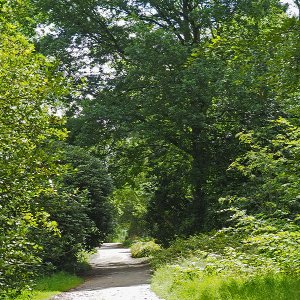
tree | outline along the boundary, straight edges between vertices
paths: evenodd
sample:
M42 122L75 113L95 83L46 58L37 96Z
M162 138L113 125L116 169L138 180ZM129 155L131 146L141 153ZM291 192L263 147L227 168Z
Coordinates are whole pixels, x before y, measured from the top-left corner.
M82 192L86 191L90 202L88 216L95 224L97 231L90 235L86 244L92 248L98 246L103 243L108 234L112 233L112 226L114 210L108 198L110 196L112 189L112 182L107 172L106 168L101 160L85 150L79 147L65 145L65 163L69 164L72 168L68 173L63 176L63 184L70 188L77 189Z
M298 217L300 210L298 195L299 187L298 169L299 147L299 127L293 125L286 119L280 118L262 132L257 133L251 132L240 135L241 142L249 144L250 148L246 155L237 159L231 166L231 170L236 170L244 175L247 179L244 184L242 190L236 189L237 194L244 199L240 204L240 209L246 209L249 214L261 214L268 218L280 219L284 219L288 218L292 220Z
M0 54L0 149L0 206L1 210L0 219L0 296L15 299L15 295L29 283L41 263L40 257L41 247L37 242L30 239L31 228L42 228L53 233L57 232L55 222L51 221L48 214L37 204L41 193L52 193L51 178L61 173L61 168L56 166L56 161L59 155L54 146L54 141L65 138L66 134L65 130L55 128L53 125L61 126L62 120L53 115L50 102L64 93L63 82L61 78L53 75L53 65L41 55L36 54L34 48L19 31L17 22L10 22L11 17L9 3L2 0L0 8L1 13L0 22L0 41L1 45Z
M260 86L254 84L256 76L263 76L264 68L258 68L259 62L250 59L240 67L228 54L235 46L236 40L231 39L225 47L216 48L219 37L229 38L236 29L243 47L250 46L241 35L251 38L261 31L269 15L280 15L282 11L277 1L217 1L137 1L133 3L128 1L91 1L87 4L76 0L72 5L67 1L56 2L45 0L37 2L51 21L56 23L59 29L57 36L51 36L53 48L40 46L47 53L54 53L61 56L69 73L78 78L82 72L82 65L89 59L92 66L97 64L100 68L99 74L87 74L89 85L85 90L81 90L78 105L80 112L69 123L72 133L70 142L86 145L97 145L98 153L108 153L109 159L122 149L124 141L138 140L136 152L143 156L139 162L135 158L130 162L149 166L148 172L150 180L160 188L163 195L167 194L173 197L171 190L177 182L181 182L181 174L185 174L187 181L165 209L166 213L172 211L174 203L183 211L189 207L193 230L207 230L207 214L210 205L206 190L207 183L214 177L223 172L230 161L239 150L233 136L245 125L254 127L265 115L273 117L274 108L269 114L269 94L260 94ZM228 141L227 128L230 128L230 149L234 149L233 153L226 151L219 153L216 145L222 145L222 151ZM89 50L77 52L86 59L74 61L69 46L74 51L82 46ZM252 57L251 51L256 51L256 44L239 56L239 62ZM249 69L257 71L244 78L247 87L237 83L238 77L246 75ZM177 170L166 181L164 177L171 165L176 165ZM105 70L100 66L109 62L112 69L110 76L104 76ZM63 54L55 45L62 40L68 45ZM181 203L190 198L192 203L182 207ZM217 166L222 156L226 152L220 169ZM233 112L229 117L226 110L229 106ZM234 122L233 126L223 125L227 122ZM163 164L167 155L169 159L168 164ZM145 144L147 149L139 151ZM163 186L168 181L169 188ZM72 20L68 15L71 10ZM153 201L153 208L158 203ZM83 98L88 93L88 99Z

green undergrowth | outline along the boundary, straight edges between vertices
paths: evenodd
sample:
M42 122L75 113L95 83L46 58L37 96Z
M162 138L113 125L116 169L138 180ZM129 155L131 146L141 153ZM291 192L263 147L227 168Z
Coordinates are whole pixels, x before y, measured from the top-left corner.
M18 300L29 300L27 299L36 300L44 300L48 299L53 296L60 293L71 289L77 286L82 283L83 283L83 279L75 275L70 274L65 272L60 272L54 274L50 276L47 276L38 280L32 291L24 291L20 296L15 299Z
M181 268L171 267L166 268L160 268L155 274L152 285L152 289L162 298L168 300L251 300L296 300L300 299L300 279L284 275L268 275L253 277L224 277L216 275L206 276L202 274L197 275L187 272L182 272Z
M122 241L122 245L125 247L129 247L130 248L133 244L137 242L138 239L134 238L128 238Z
M238 227L225 228L216 232L201 234L184 239L177 239L166 249L156 252L150 261L155 271L152 282L152 289L165 300L226 300L270 300L300 300L300 236L299 225L289 221L281 222L275 222L271 220L256 219L245 215Z

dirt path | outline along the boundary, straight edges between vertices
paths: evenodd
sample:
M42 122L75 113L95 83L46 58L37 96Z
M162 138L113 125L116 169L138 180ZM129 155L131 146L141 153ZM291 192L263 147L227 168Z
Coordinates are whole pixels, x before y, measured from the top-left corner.
M91 258L90 262L92 266L92 271L84 284L71 291L61 294L52 298L54 300L157 300L159 299L154 293L150 291L150 271L148 266L143 259L132 259L130 253L130 249L122 248L120 244L114 243L109 244L107 243L102 246Z

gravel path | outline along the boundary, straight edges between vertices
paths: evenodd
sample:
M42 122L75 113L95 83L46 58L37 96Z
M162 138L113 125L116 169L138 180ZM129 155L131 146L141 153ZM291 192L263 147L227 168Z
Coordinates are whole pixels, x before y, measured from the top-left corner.
M106 243L92 256L90 261L92 268L92 270L84 284L70 291L51 298L54 300L160 300L154 293L150 291L150 271L148 266L144 259L133 259L130 254L130 250L121 247L121 244L113 243Z

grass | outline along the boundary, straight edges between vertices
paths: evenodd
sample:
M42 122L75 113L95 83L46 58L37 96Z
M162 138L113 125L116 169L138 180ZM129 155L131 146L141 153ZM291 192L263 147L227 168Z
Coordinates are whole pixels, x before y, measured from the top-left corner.
M167 300L254 300L300 300L300 278L292 277L285 275L268 275L246 278L232 277L228 278L214 275L209 275L187 278L180 275L176 270L172 272L169 268L165 267L157 270L154 276L152 284L152 288L158 295Z
M69 274L64 272L60 272L50 276L44 277L37 281L36 285L32 291L26 291L21 294L16 300L29 300L27 299L36 300L45 300L55 295L73 288L77 286L82 283L83 283L83 279L74 275Z
M270 232L260 231L249 238L239 232L223 230L216 233L201 234L184 239L178 239L171 244L169 248L157 252L151 259L151 264L155 271L152 281L152 289L162 298L166 300L284 300L300 300L300 282L298 233L283 231Z

